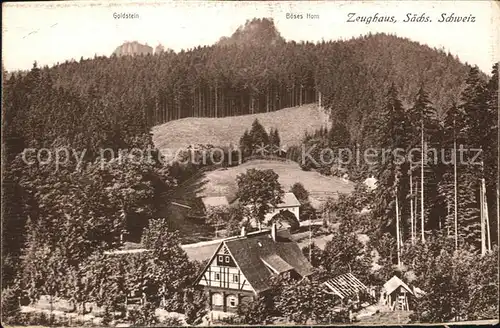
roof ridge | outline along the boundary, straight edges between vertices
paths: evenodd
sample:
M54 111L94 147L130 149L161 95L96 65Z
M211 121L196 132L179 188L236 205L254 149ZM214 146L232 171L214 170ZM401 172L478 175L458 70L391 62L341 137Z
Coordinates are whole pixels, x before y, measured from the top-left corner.
M258 231L250 232L242 236L243 235L232 236L222 240L222 242L235 240L240 239L244 239L248 237L249 236L255 236L261 234L263 235L268 233L272 230L270 229L265 229L267 230L262 230Z

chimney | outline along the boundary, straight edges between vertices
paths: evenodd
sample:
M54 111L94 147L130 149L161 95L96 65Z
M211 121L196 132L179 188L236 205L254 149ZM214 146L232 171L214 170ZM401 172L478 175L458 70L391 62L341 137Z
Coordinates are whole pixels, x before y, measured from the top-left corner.
M246 236L246 230L244 225L243 227L242 225L241 230L240 236L242 236L242 237Z
M275 240L276 242L277 231L277 227L276 223L273 223L272 225L271 232L271 236L274 242Z

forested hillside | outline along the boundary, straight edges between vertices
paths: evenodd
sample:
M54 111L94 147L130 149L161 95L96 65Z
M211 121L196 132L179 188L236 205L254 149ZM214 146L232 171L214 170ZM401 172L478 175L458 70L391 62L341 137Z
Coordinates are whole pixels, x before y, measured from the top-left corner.
M75 62L67 62L49 69L44 69L56 88L60 87L77 95L95 94L99 98L118 107L126 107L133 111L144 126L149 127L176 119L188 117L219 117L266 112L318 101L320 91L322 95L322 105L332 109L332 115L347 121L352 137L360 139L361 132L377 113L373 109L393 81L400 90L402 102L410 102L418 85L424 84L431 91L430 96L440 114L459 93L468 68L453 56L406 39L384 34L370 35L348 41L331 41L318 44L289 42L283 41L271 20L262 19L248 22L228 38L222 38L217 45L200 47L177 53L167 52L150 56L101 57Z

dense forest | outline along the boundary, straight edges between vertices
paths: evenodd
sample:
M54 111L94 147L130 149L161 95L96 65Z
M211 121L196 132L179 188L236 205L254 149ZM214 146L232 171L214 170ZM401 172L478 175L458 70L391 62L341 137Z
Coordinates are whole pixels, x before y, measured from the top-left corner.
M425 239L428 233L439 232L456 239L456 244L471 246L480 250L482 239L487 244L495 244L497 239L497 214L498 130L497 118L498 112L498 64L495 64L489 81L483 80L481 72L475 67L470 69L464 81L466 87L457 95L458 101L451 104L441 118L435 104L431 101L425 85L419 87L413 100L407 105L403 104L399 90L394 83L386 91L384 103L375 109L379 116L373 118L373 128L366 130L370 143L363 145L354 143L345 122L334 121L331 128L322 128L303 137L303 147L311 149L304 161L301 147L292 147L288 150L287 157L300 163L304 170L315 170L325 175L343 176L347 172L351 181L363 182L369 176L376 177L377 183L373 220L380 220L380 227L403 240ZM481 237L480 218L488 213L491 238ZM368 150L374 157L362 155ZM333 151L325 153L325 149ZM487 208L482 207L485 202Z
M441 115L458 95L468 68L452 55L396 36L381 34L369 35L346 41L329 41L316 44L308 43L285 42L270 19L256 19L245 24L231 36L223 38L215 45L200 47L179 52L167 51L156 55L115 57L98 57L63 63L43 70L56 90L60 87L76 96L93 94L99 99L118 108L128 108L135 112L136 122L146 130L154 125L185 117L218 117L266 112L318 101L321 93L321 104L332 111L332 115L348 122L350 133L358 142L362 141L363 130L377 114L373 109L383 98L385 91L393 81L400 89L400 94L403 102L410 103L419 85L423 83L430 92L429 96Z

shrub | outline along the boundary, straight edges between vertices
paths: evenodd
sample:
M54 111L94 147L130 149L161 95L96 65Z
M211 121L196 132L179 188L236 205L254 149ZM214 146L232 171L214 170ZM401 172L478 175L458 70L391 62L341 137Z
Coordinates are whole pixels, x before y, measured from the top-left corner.
M186 317L186 323L192 325L196 325L200 323L207 312L206 299L205 295L202 291L189 288L185 290L183 302L184 303L183 310Z
M5 288L2 292L1 298L2 302L1 306L2 314L2 321L5 323L13 323L18 316L20 312L19 299L21 295L20 289L16 286L12 287Z
M111 312L108 306L106 306L104 310L103 316L102 319L102 324L105 326L109 325L113 320L113 317Z
M144 304L135 309L130 310L128 314L128 319L133 325L142 326L148 326L153 325L159 322L159 321L155 313L155 308L153 304L146 301Z
M175 327L184 325L181 319L177 317L166 317L165 319L161 321L161 326Z

